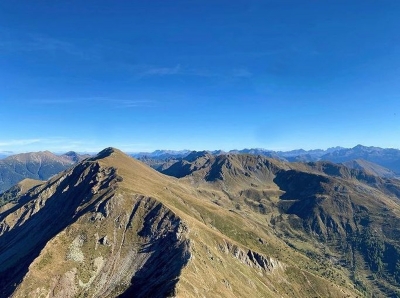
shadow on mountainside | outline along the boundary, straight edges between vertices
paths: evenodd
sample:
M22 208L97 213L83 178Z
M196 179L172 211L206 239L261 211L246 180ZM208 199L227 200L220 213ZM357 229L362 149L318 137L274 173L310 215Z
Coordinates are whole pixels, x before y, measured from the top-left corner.
M152 239L140 248L139 253L151 254L145 263L134 275L131 280L131 286L122 294L118 297L127 297L146 298L144 297L158 298L175 296L175 290L181 271L190 260L189 240L181 237L181 232L185 230L184 226L178 218L171 212L163 213L161 204L155 206L144 218L144 227L139 231L138 235L144 239ZM158 238L154 232L154 227L158 231L166 229L164 225L167 221L174 227L165 236Z
M77 212L78 207L83 203L92 199L93 195L91 191L93 178L100 166L96 163L89 166L81 165L74 168L68 178L64 180L57 186L55 181L46 188L48 189L53 186L56 188L54 193L47 200L44 206L36 213L32 215L21 225L17 226L3 234L0 239L0 297L10 297L13 293L28 271L30 265L39 255L41 251L49 241L66 227L78 220L80 216L92 209L97 203L105 198L113 194L113 189L108 187L115 177L114 175L110 175L110 179L107 179L100 189L98 196L90 205ZM68 191L64 192L62 191L75 183L80 180L79 187L70 187ZM28 216L32 208L22 211L26 213L20 217ZM31 200L39 199L37 193ZM21 203L25 203L27 199L25 197ZM85 172L89 170L91 175Z
M188 249L188 245L187 241L179 243L176 247L176 241L170 238L165 238L153 242L142 250L139 252L146 253L150 253L151 257L146 262L142 268L137 272L135 274L131 280L131 285L124 293L119 296L124 298L131 297L143 298L147 297L158 298L175 296L175 291L176 285L179 280L180 273L183 267L188 263L190 256Z

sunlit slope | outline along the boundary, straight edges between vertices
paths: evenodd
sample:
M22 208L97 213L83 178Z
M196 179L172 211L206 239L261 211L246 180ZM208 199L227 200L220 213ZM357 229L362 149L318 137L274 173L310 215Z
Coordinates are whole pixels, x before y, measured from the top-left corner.
M314 272L338 282L337 270L341 271L363 294L383 297L399 295L399 270L396 264L400 264L400 247L398 239L400 228L400 213L399 202L400 180L385 178L359 169L352 169L342 165L329 162L303 163L289 163L252 155L223 154L219 156L200 157L189 162L177 163L171 166L181 179L197 188L197 191L217 205L231 210L272 235L269 239L278 239L283 241L295 251L322 264ZM182 172L178 169L183 166Z
M131 158L116 149L108 148L99 153L97 157L80 163L73 168L34 188L23 195L23 199L14 198L15 205L0 214L0 279L2 296L29 297L47 296L52 297L114 297L120 295L140 297L244 297L349 297L359 295L344 273L332 265L327 265L335 275L335 279L324 276L319 272L320 262L296 251L278 237L260 215L243 205L243 212L214 203L212 196L220 194L211 187L206 191L192 186L190 182L166 176Z

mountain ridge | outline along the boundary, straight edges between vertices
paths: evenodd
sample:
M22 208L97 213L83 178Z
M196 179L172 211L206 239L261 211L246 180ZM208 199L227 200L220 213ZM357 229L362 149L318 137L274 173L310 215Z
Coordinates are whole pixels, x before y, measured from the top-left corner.
M57 155L48 151L41 151L37 152L23 153L15 155L12 155L0 160L0 193L6 190L25 178L28 178L40 180L46 180L64 170L70 167L74 164L90 156L87 155L80 155L74 152L69 152L62 155Z
M219 188L228 196L228 200L217 199L215 203L237 211L243 208L243 204L271 222L282 238L295 247L301 247L305 238L309 242L316 241L320 242L342 259L348 259L345 264L349 270L353 270L354 281L370 291L375 287L382 288L383 292L373 292L378 296L395 295L399 280L395 280L397 274L392 262L400 261L400 247L396 237L400 227L399 216L400 180L380 177L359 169L352 169L342 165L330 162L290 163L260 156L228 154L217 156L210 156L208 160L203 159L172 165L174 171L164 170L165 174L174 174L205 190L211 187L217 192ZM374 278L372 284L368 279L369 274L385 277ZM311 249L317 255L321 252ZM354 256L347 255L350 250ZM303 241L298 240L300 234ZM367 269L364 262L369 264ZM373 258L371 251L375 251ZM178 167L182 167L181 173Z
M391 177L396 177L400 175L400 150L396 149L375 147L370 147L358 145L352 148L332 147L325 150L320 149L306 150L301 149L288 151L275 151L264 149L252 149L232 150L225 152L220 150L208 151L189 151L184 154L180 153L175 155L170 151L167 157L161 154L162 150L158 150L156 155L149 153L140 155L130 154L135 157L156 169L164 170L164 164L167 163L171 164L186 157L186 156L195 152L206 152L211 155L230 154L246 154L259 155L284 161L291 162L305 162L328 161L339 163L348 163L349 167L354 160L365 160L364 166L376 174ZM353 163L353 166L360 168L360 163ZM373 169L376 166L376 170Z
M274 151L263 149L253 149L233 150L226 152L220 150L208 151L195 151L183 150L179 151L169 150L157 150L152 153L146 153L130 154L148 165L161 172L179 160L184 159L188 156L202 152L213 155L230 154L240 154L247 153L255 155L260 155L284 161L295 162L303 162L330 161L338 163L343 163L349 167L366 170L372 173L382 177L394 178L399 176L400 164L400 150L394 149L385 149L377 147L369 147L358 145L353 148L348 149L340 147L333 147L326 150L317 149L313 150L305 150L301 149L289 151ZM0 193L3 192L13 185L26 178L45 180L54 175L85 158L91 157L87 154L82 155L72 151L59 155L46 151L41 151L7 156L6 158L0 159Z
M69 297L80 295L99 297L112 297L134 293L139 297L191 297L215 295L226 297L249 296L276 297L277 292L283 297L337 297L341 295L356 297L359 293L342 271L328 264L326 266L338 274L343 282L333 282L317 272L318 263L287 245L265 226L266 222L261 213L255 213L243 205L243 211L226 208L215 203L214 195L222 195L221 200L230 200L223 191L194 187L185 180L166 176L131 158L116 149L107 148L94 157L85 160L25 193L18 199L0 207L0 278L2 295L19 297L47 295ZM250 212L251 216L246 216L244 212Z

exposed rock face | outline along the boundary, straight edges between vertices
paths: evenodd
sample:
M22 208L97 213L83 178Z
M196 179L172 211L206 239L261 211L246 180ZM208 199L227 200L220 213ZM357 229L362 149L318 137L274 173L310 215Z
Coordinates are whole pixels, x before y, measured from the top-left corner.
M250 250L245 250L234 244L224 241L224 243L219 246L220 250L227 254L231 254L232 256L250 267L258 269L265 272L271 273L278 269L284 270L285 266L284 264L270 257L267 257L257 252Z
M131 285L120 297L165 297L174 295L175 291L175 285L178 280L181 269L186 265L190 258L190 243L187 237L188 229L186 225L174 214L159 203L149 198L141 198L134 208L135 212L140 208L148 210L145 214L139 214L144 220L138 235L142 242L136 257L131 259L131 267L139 269L132 274ZM132 213L130 217L134 220L138 220L139 216ZM137 258L143 260L141 264L137 262ZM136 223L131 223L130 226L134 225Z
M261 156L224 154L219 156L203 156L176 163L163 172L186 180L199 187L200 191L207 194L216 205L228 207L233 212L238 212L245 217L249 214L255 218L259 218L263 226L267 221L273 226L271 230L290 246L318 260L324 260L324 268L327 263L340 265L350 271L349 276L359 289L371 296L400 296L400 245L398 238L400 227L400 180L388 178L371 170L367 171L367 167L352 168L330 162L290 163L274 160ZM235 249L228 246L226 249L243 262L256 267L269 262L260 260L259 254L245 250ZM334 276L331 271L324 276Z
M350 281L347 271L327 262L320 266L320 259L311 257L278 233L287 232L294 240L298 234L303 246L314 251L315 238L310 238L300 229L316 216L302 218L305 203L310 197L317 198L311 186L319 186L318 190L327 196L338 186L343 191L344 185L330 185L330 180L322 173L302 173L301 168L294 171L285 163L254 156L223 156L215 158L204 154L193 156L194 161L190 162L190 174L181 179L165 176L113 148L107 148L91 159L87 159L43 184L34 182L10 194L14 198L0 208L0 297L242 297L356 297L361 295ZM338 199L337 208L358 210L358 205L346 204ZM311 200L312 215L317 214L319 205ZM301 184L291 181L292 176L301 178ZM290 222L301 221L300 228ZM329 205L323 206L322 218ZM301 196L295 190L302 187ZM203 182L195 184L197 178Z
M96 159L80 163L70 171L59 176L29 193L12 207L0 214L0 280L1 296L28 297L74 297L78 296L95 297L113 297L117 295L129 296L134 292L136 297L165 297L173 294L180 271L190 258L189 241L187 237L188 229L179 217L155 199L139 195L128 194L119 191L118 183L122 181L115 168L102 166ZM103 152L102 158L111 152Z

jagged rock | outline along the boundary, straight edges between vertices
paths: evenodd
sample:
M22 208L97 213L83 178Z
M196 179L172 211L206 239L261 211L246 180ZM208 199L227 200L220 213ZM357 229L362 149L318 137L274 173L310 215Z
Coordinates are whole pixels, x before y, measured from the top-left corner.
M283 243L281 239L269 230L267 214L253 211L246 207L249 202L240 204L240 208L225 208L225 199L239 204L237 197L244 201L253 195L255 203L260 204L271 194L283 195L280 189L262 189L268 186L265 181L272 181L278 172L276 164L269 160L247 157L237 159L232 156L227 158L219 157L209 171L210 161L207 155L201 156L202 160L193 164L217 186L220 178L223 188L197 188L193 183L162 175L114 148L106 148L95 157L84 160L69 170L20 194L0 209L0 296L5 297L192 297L307 297L311 295L323 297L356 296L361 293L346 284L334 283L308 268L317 267L318 263ZM239 189L244 185L250 187L249 179L261 189ZM235 185L239 191L236 198L231 192L230 185ZM280 253L286 248L291 254ZM264 243L258 239L268 239Z
M243 249L236 245L226 241L218 246L220 250L227 254L231 254L232 256L248 266L262 270L268 272L272 272L277 269L283 269L286 267L280 262L272 258L264 256L262 254L255 252L251 250L247 250Z

